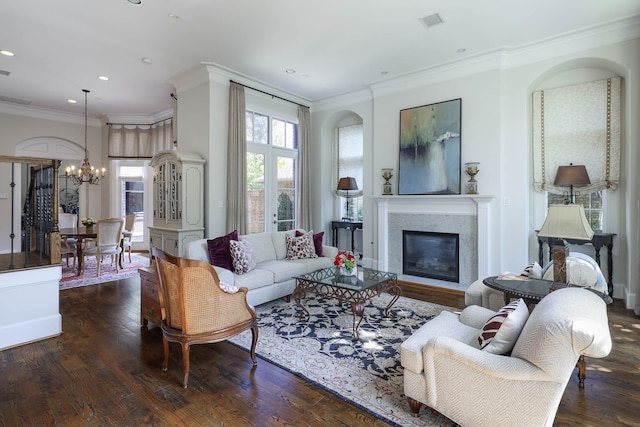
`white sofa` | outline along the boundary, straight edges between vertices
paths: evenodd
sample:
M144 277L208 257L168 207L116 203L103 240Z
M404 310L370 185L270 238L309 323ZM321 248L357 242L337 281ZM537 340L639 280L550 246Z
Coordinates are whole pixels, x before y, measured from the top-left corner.
M510 354L494 354L479 348L478 337L483 326L495 312L479 306L466 307L460 315L445 311L419 329L401 345L401 363L404 369L404 392L414 413L418 414L421 404L425 404L462 426L552 426L559 403L580 355L599 358L607 356L612 346L605 301L592 291L580 288L565 288L550 293L533 309L521 331L515 331L516 341Z
M304 274L320 269L333 266L333 261L339 250L335 247L323 245L322 257L291 260L286 258L287 251L285 234L295 235L295 230L285 232L272 232L238 236L240 240L249 240L256 256L257 267L246 273L241 275L217 266L214 267L221 281L234 286L248 288L247 301L254 306L279 298L290 295L295 287L295 277ZM185 257L210 262L207 242L208 238L204 238L188 243L185 247Z

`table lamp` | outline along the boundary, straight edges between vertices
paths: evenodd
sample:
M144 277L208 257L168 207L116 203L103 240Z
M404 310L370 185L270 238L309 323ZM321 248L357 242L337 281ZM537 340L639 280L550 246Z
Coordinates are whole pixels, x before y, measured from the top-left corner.
M559 166L555 177L554 186L570 186L570 194L569 199L564 203L575 203L573 189L574 186L582 186L591 184L585 165L573 165L571 162L569 166Z
M566 283L566 260L569 250L568 245L562 239L570 239L590 241L593 237L594 233L586 217L583 206L574 204L569 204L565 205L549 205L548 214L542 227L538 233L538 237L549 237L555 239L550 245L553 263L554 281L562 283Z
M359 190L355 177L343 177L339 179L337 190L340 191L346 191L346 196L343 196L347 199L346 214L342 219L345 220L350 220L353 219L349 216L350 212L350 201L351 195L350 197L349 191Z

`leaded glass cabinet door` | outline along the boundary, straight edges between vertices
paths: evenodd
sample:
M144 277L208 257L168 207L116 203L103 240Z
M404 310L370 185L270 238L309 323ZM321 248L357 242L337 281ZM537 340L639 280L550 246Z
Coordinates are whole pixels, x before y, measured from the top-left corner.
M166 175L166 163L162 162L154 168L154 220L166 220Z

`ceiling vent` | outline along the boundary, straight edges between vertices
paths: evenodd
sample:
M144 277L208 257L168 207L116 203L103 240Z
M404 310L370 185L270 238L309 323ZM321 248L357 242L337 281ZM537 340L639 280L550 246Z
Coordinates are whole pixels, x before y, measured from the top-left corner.
M6 96L0 95L0 101L3 102L25 105L29 105L33 102L30 100L25 100Z
M420 22L426 27L424 28L429 28L438 24L443 23L443 21L441 17L437 13L425 17L420 19Z
M0 75L9 76L11 73L8 71L4 70L0 70Z

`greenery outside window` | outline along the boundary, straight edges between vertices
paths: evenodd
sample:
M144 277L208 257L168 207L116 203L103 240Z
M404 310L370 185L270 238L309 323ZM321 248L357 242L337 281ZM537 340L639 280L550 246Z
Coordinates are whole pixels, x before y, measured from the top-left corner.
M249 233L258 233L266 231L283 231L295 229L297 218L296 200L297 188L297 167L298 155L297 151L298 131L297 123L273 117L265 113L261 113L247 110L246 115L247 157L248 227Z

